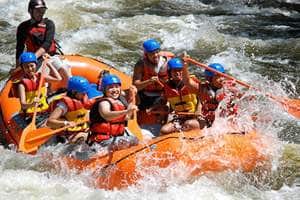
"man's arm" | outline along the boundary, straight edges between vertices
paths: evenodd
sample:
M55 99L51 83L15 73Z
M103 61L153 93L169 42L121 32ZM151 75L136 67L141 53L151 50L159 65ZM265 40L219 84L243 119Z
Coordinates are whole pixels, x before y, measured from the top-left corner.
M25 21L18 26L16 36L16 66L20 65L19 64L19 58L20 56L23 52L25 48L25 43L27 32L27 28L30 24L29 25L29 21Z
M151 83L151 79L144 81L142 81L143 69L143 61L141 60L139 60L136 64L134 68L133 81L133 85L135 85L138 91L142 90L143 89Z
M46 31L45 35L45 39L42 45L41 46L35 53L38 59L40 57L47 52L50 48L53 40L54 40L55 32L55 25L53 21L48 19L45 22L47 30Z

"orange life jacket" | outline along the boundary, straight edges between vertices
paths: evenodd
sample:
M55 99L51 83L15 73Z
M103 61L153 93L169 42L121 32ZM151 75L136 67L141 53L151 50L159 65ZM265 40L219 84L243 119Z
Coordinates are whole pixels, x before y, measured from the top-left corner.
M42 43L44 42L47 29L46 25L43 21L36 26L35 28L34 26L30 28L27 34L27 39L26 37L25 44L28 52L35 52L40 48ZM55 42L53 39L50 46L51 47L47 50L46 51L50 54L54 54L56 51L56 47Z
M200 88L201 89L199 98L200 98L202 105L202 113L206 118L208 121L213 122L215 118L215 111L218 107L219 103L227 97L226 91L222 88L217 90L214 90L210 87L208 82L205 83L201 85L202 89ZM221 116L236 114L238 109L237 105L232 105L232 103L231 98L226 104L226 108L222 109L220 115L221 113ZM232 91L234 90L234 84L230 82L228 82L227 84L226 82L226 87L229 87L229 90Z
M241 97L241 93L239 91L235 86L236 86L236 83L234 81L228 80L223 83L223 86L222 90L219 91L216 96L216 100L219 102L223 101L224 99L226 100L225 104L226 102L225 108L222 108L220 114L220 116L224 116L223 117L232 115L236 115L238 111L238 105L234 103L234 100Z
M21 79L20 82L20 83L24 85L25 89L26 101L28 103L33 103L35 97L37 97L38 89L40 78L40 73L36 73L35 75L36 79L35 81L31 79L25 78ZM41 88L41 92L39 104L37 108L37 112L42 112L48 110L49 106L47 102L47 89L45 85L45 81L43 81L42 84ZM30 114L32 114L34 111L34 106L31 106L25 110L25 113Z
M126 120L126 114L122 115L121 116L109 121L106 120L99 114L98 109L99 103L103 101L107 101L110 103L112 112L113 111L121 111L126 109L127 107L127 102L125 103L119 99L115 100L116 99L108 98L108 97L102 99L95 103L91 110L90 114L91 128L92 136L91 134L90 140L94 142L100 142L104 140L106 140L113 136L120 136L124 134L127 121Z
M180 89L174 88L170 85L170 82L166 82L168 83L164 84L164 94L166 98L170 104L171 108L175 111L182 112L195 112L196 110L197 105L198 101L197 99L197 95L191 92L189 88L186 86L181 87Z
M88 113L87 109L85 109L84 103L79 100L70 98L71 97L66 96L59 100L63 102L66 104L67 108L67 113L63 116L69 121L78 122L85 121L87 118L87 113ZM88 127L88 123L86 122L83 123L78 125L74 127L69 128L66 130L70 132L74 132L85 131Z
M159 72L157 73L155 70L155 66L151 65L147 59L148 58L144 57L144 62L143 70L142 81L148 80L152 77L154 76L158 76L161 79L167 81L168 77L167 66L168 61L175 56L174 55L174 54L170 52L160 51L159 54L160 56L165 58L166 62L160 68ZM163 89L160 84L156 83L152 83L143 89L144 91L151 92L161 92Z

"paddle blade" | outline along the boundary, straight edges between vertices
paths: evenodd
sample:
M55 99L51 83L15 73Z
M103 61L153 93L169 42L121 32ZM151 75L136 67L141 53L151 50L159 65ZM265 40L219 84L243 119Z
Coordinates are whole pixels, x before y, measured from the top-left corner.
M289 113L295 117L299 119L300 119L300 99L285 99L283 102L283 104L288 113Z
M143 139L143 137L141 129L139 126L137 122L136 117L135 117L132 119L128 120L128 129L140 140L138 141L142 141ZM136 113L135 114L136 116Z
M43 144L48 140L50 139L53 134L48 134L54 131L53 130L49 128L43 127L45 128L34 129L30 131L25 132L25 134L23 131L22 136L19 145L19 150L25 153L32 153L36 151L37 151L38 147Z

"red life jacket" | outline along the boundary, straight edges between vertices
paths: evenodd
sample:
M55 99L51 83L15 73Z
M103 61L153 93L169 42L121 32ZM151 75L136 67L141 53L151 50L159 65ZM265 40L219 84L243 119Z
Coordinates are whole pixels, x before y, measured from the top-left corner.
M236 115L238 111L238 104L237 106L234 102L234 100L241 97L241 95L239 91L235 86L236 86L235 82L229 80L224 82L223 84L223 88L217 92L216 99L219 102L223 101L225 98L226 102L226 107L221 109L220 115L224 117L232 115Z
M66 104L67 108L67 113L64 115L67 120L69 121L78 122L85 121L87 118L87 109L85 109L84 102L82 102L79 100L71 98L67 96L66 96L59 100L63 102ZM78 125L74 127L68 128L67 131L72 132L77 132L86 130L88 127L88 123L86 122L83 123Z
M208 82L204 82L206 83L200 85L200 92L199 98L202 104L202 113L206 120L211 123L214 121L215 117L215 110L217 109L218 105L219 102L216 99L216 91L215 91L210 87Z
M40 78L41 73L40 75L40 73L36 73L35 75L36 79L35 81L31 79L25 78L21 79L21 83L25 86L25 90L26 92L35 91L38 89ZM45 80L42 84L42 88L44 86L45 82Z
M99 113L98 110L99 103L103 101L107 101L110 103L112 112L113 111L120 111L125 110L127 106L120 100L118 98L117 100L110 98L103 98L95 104L94 105L91 110L90 117L91 123L91 130L92 134L90 138L91 141L96 142L100 142L104 140L106 140L113 136L120 136L124 134L127 121L126 120L126 114L123 115L119 117L109 121L105 120L100 114L92 114L95 113Z
M29 29L27 33L27 37L25 41L25 46L26 44L27 51L32 52L36 52L41 46L45 39L45 37L47 29L46 25L43 21L36 26L33 26ZM51 43L50 48L47 50L46 48L46 52L50 54L54 54L56 51L56 47L54 39L53 39Z
M156 72L155 71L155 66L151 65L147 59L148 58L144 57L144 62L143 70L142 81L148 80L152 77L154 76L158 76L161 79L167 81L168 77L167 66L168 61L175 56L174 55L174 54L170 52L168 52L160 51L159 54L160 56L165 58L166 62L161 67L158 73ZM151 92L161 92L163 89L160 84L156 83L152 83L143 89L144 91Z
M228 97L225 89L223 88L219 89L215 91L209 85L207 81L206 83L201 85L202 89L200 88L203 91L200 91L200 99L202 103L202 113L206 118L208 121L213 122L215 118L215 110L218 108L219 102L223 101L224 99ZM232 99L230 98L226 104L226 108L223 108L220 113L221 116L226 116L236 114L238 109L237 105L232 104ZM229 87L229 91L234 92L232 91L236 91L234 88L235 84L231 82L227 82L229 83L226 83L226 87Z
M37 73L35 74L36 80L28 79L29 78L24 78L20 80L20 83L24 85L25 89L26 101L28 103L33 103L35 97L37 97L38 90L40 78L40 73ZM43 81L42 84L40 94L40 100L36 111L39 113L43 112L48 110L49 106L47 102L47 89L45 85L45 81ZM30 115L34 113L34 105L30 107L28 107L24 112Z

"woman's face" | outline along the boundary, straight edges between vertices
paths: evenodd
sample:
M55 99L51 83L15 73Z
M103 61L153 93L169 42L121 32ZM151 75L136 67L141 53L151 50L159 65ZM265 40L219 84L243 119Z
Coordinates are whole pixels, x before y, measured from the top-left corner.
M106 88L106 89L105 93L107 97L110 97L114 99L120 98L119 97L121 93L121 86L118 84L111 84L113 85L108 85Z
M23 63L22 65L25 76L29 77L33 77L35 75L36 71L36 63L32 62L28 63Z

